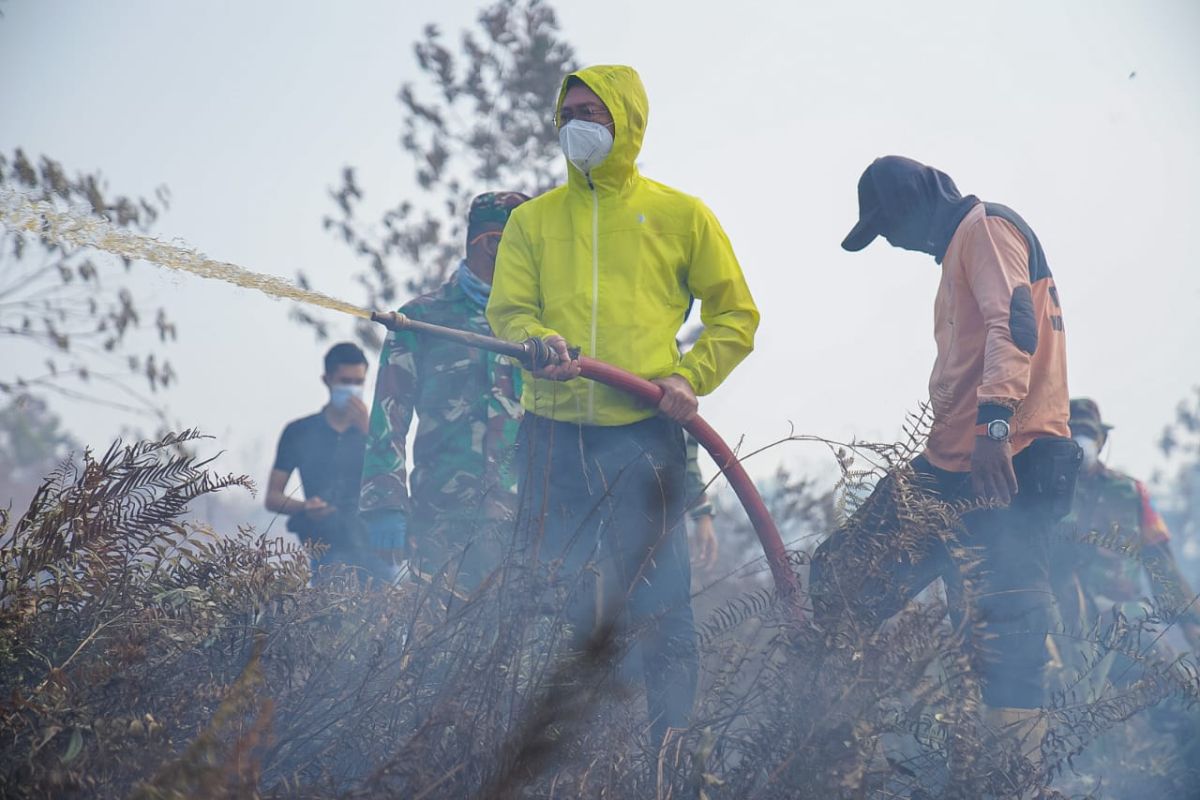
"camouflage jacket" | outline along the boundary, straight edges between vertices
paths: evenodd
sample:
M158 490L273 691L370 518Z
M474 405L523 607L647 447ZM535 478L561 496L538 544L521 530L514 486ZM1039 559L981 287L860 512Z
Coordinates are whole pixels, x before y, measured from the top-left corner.
M387 509L408 512L410 534L444 523L510 519L515 505L515 476L510 463L520 417L520 374L505 357L405 331L389 333L382 349L365 455L360 509L365 512ZM399 310L410 318L491 336L483 311L464 294L456 275L436 290L413 300ZM418 419L413 446L412 480L407 480L406 441L414 413Z
M1115 470L1100 465L1093 473L1080 472L1071 513L1063 522L1067 551L1059 554L1064 560L1055 566L1056 571L1070 571L1078 580L1077 592L1081 592L1090 617L1113 607L1136 601L1145 594L1142 590L1142 564L1137 557L1141 548L1166 542L1169 536L1165 523L1152 506L1146 488L1138 481Z

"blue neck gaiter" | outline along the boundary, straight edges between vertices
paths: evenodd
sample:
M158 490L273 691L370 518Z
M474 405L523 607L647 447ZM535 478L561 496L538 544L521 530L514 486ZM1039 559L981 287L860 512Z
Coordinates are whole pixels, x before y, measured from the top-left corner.
M482 310L486 308L491 289L491 284L485 282L473 273L464 259L459 266L457 275L460 286L471 302Z

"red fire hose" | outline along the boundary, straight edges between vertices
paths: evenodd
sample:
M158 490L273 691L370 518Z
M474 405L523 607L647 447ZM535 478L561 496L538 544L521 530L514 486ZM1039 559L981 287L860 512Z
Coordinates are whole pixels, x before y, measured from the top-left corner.
M789 565L785 548L778 530L756 487L729 446L704 419L697 414L684 427L712 457L733 488L750 519L764 552L777 591L798 615L799 579ZM517 343L414 320L395 312L375 313L370 317L391 330L411 330L517 358L528 370L545 361L546 350L541 340L533 339ZM581 355L578 359L581 376L621 390L653 406L657 406L663 394L661 387L615 366Z
M798 598L799 580L788 562L786 551L779 532L756 487L729 446L706 421L697 414L684 427L712 457L733 488L749 517L762 547L777 590L782 598L793 599ZM584 356L579 356L581 376L621 390L653 406L658 406L664 390L657 385L612 365Z

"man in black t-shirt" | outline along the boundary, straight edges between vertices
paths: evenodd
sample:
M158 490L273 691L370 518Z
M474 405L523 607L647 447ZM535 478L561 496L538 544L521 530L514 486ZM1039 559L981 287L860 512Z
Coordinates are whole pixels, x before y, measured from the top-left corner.
M288 515L287 529L303 540L324 544L327 549L312 565L341 564L357 567L376 577L390 578L390 566L368 551L357 510L368 419L368 410L363 400L363 389L367 372L367 360L359 346L347 342L334 345L325 356L322 380L330 392L330 401L320 412L289 423L281 436L268 485L265 504L268 510ZM293 470L299 470L304 499L290 497L284 492Z

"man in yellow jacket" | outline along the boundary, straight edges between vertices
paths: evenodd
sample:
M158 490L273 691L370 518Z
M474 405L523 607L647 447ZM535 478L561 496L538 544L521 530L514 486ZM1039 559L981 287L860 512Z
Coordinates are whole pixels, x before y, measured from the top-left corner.
M698 661L690 600L690 567L684 526L685 445L680 425L696 414L697 396L711 393L752 349L759 315L727 237L712 213L697 199L641 176L636 167L648 116L647 96L636 70L625 66L596 66L566 76L554 115L568 167L568 182L515 209L501 241L487 317L496 335L514 342L537 336L548 344L551 363L527 377L521 398L526 411L518 441L521 501L517 527L536 556L557 570L575 645L583 642L598 622L627 619L641 646L652 734L659 743L669 728L687 725L696 686ZM584 353L660 384L665 395L655 410L612 388L581 380L567 343ZM681 356L675 338L693 301L699 300L704 330L688 354Z

